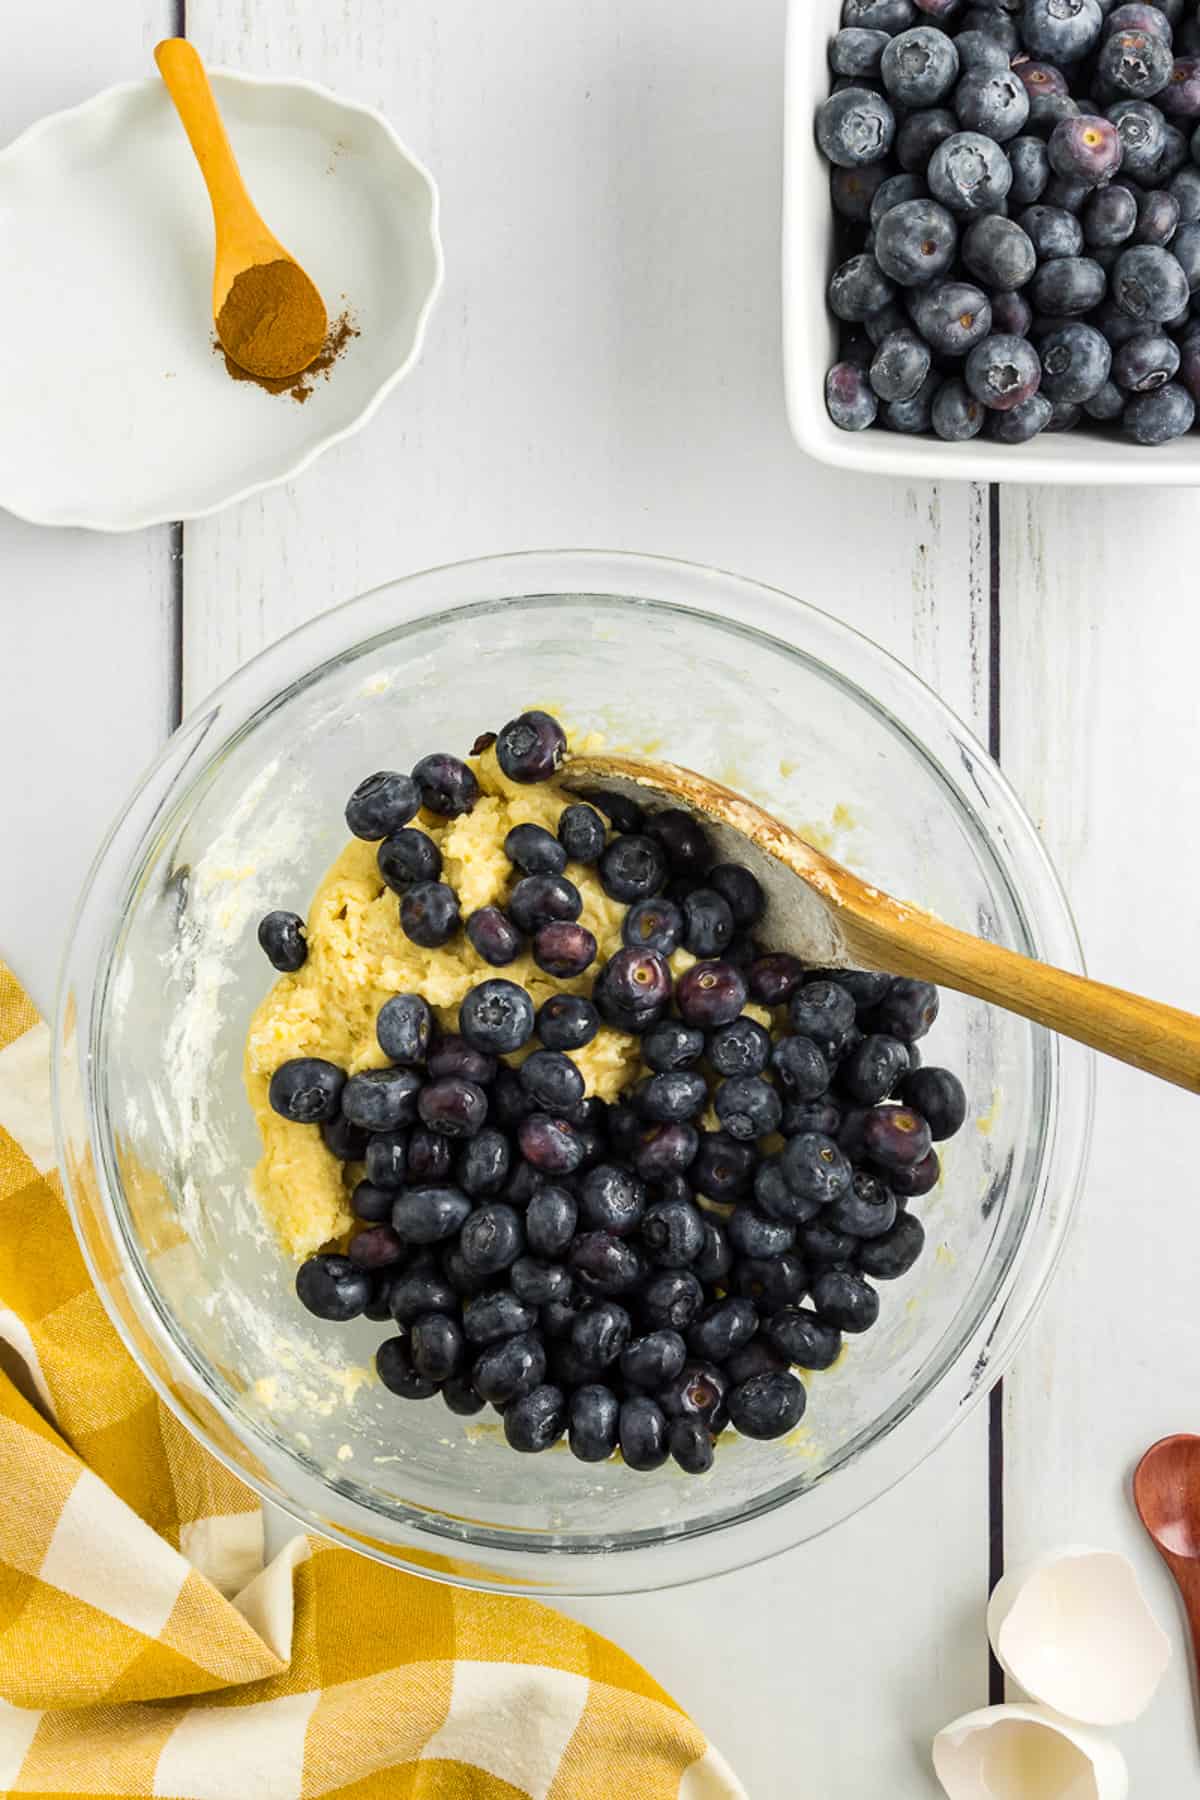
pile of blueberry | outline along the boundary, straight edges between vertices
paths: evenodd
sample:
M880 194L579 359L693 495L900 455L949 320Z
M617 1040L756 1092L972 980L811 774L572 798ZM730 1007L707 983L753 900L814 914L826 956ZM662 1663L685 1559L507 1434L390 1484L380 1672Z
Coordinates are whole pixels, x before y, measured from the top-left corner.
M842 25L829 46L834 89L817 114L817 142L830 163L840 258L828 288L829 305L842 325L840 356L826 378L826 405L835 425L851 431L874 425L960 443L981 433L1012 445L1088 423L1119 429L1138 446L1161 446L1193 429L1200 393L1200 0L843 0Z
M925 1235L908 1202L931 1191L940 1173L935 1143L957 1132L966 1115L964 1089L950 1071L922 1067L918 1046L939 1011L936 987L879 973L807 970L790 954L764 952L751 935L765 908L760 884L742 865L715 864L703 826L680 809L646 815L625 797L598 793L563 810L557 834L522 824L506 840L515 880L505 908L472 913L464 928L485 962L511 962L528 940L542 969L577 977L597 955L567 863L594 865L605 893L624 904L623 947L595 970L590 997L556 991L537 1011L527 990L502 975L481 980L462 1000L455 1033L441 1031L419 993L389 997L375 1025L388 1066L352 1075L320 1058L285 1062L270 1079L270 1105L287 1120L317 1128L342 1163L365 1166L352 1198L359 1227L344 1253L321 1252L300 1266L296 1290L322 1319L391 1321L396 1329L376 1353L380 1380L408 1400L441 1396L461 1416L494 1405L513 1450L543 1451L566 1433L576 1458L599 1463L619 1448L628 1467L650 1471L672 1455L686 1472L705 1472L725 1424L754 1439L777 1438L800 1423L807 1393L793 1369L827 1369L839 1355L843 1333L868 1330L880 1312L874 1281L900 1277L920 1256ZM419 943L441 942L458 899L440 882L431 839L410 824L419 807L450 817L471 808L479 789L467 764L437 755L405 774L375 774L353 793L346 812L352 831L376 839L382 877L401 893L400 927ZM613 1105L589 1096L571 1052L588 1044L603 1025L638 1036L645 1075ZM516 781L547 780L562 763L566 738L547 714L524 713L493 740L501 768ZM272 913L259 933L276 967L297 968L307 952L300 919ZM667 958L680 946L700 958L675 980ZM773 1018L771 1031L745 1010L753 1004ZM711 1102L720 1129L700 1125Z

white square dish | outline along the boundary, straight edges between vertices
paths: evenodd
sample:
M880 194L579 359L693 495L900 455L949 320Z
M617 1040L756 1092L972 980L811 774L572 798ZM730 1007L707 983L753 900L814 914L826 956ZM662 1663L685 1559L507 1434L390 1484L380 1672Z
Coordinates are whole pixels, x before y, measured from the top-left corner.
M817 148L814 135L814 113L831 88L827 45L840 24L841 0L790 0L785 65L782 285L785 386L790 426L803 451L822 463L861 472L924 479L1076 485L1200 485L1200 428L1161 448L1149 449L1091 430L1042 435L1024 446L1005 446L982 436L963 444L945 443L933 437L903 435L876 427L856 433L841 430L829 419L824 400L824 376L837 354L837 325L826 307L825 290L835 261L828 167Z

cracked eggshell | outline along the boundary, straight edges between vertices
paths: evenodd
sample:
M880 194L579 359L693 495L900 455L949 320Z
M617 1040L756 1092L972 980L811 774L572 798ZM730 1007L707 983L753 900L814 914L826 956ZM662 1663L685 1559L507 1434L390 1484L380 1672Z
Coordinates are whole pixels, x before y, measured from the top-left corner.
M1154 1695L1171 1656L1169 1643L1146 1602L1132 1564L1120 1553L1083 1547L1067 1547L1047 1552L1029 1567L1006 1575L995 1589L988 1611L988 1635L1001 1667L1031 1698L1065 1717L1091 1725L1112 1726L1139 1718Z
M971 1713L944 1728L933 1741L934 1770L949 1800L1127 1800L1129 1789L1128 1771L1120 1750L1097 1733L1059 1717L1048 1709L1033 1705L1000 1705Z

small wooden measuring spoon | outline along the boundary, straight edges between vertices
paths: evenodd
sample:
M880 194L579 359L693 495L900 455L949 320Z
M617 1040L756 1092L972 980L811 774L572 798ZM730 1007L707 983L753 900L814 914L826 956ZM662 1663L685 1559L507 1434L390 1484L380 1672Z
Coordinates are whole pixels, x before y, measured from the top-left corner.
M865 882L743 796L687 769L634 757L605 754L571 757L559 778L572 791L614 790L638 801L653 799L703 815L722 859L747 863L759 879L767 898L766 937L816 966L866 967L922 979L978 997L1191 1091L1200 1093L1200 1017L1046 965L963 932Z
M216 229L212 306L214 321L223 348L246 372L267 380L283 380L301 373L321 352L329 325L325 305L315 284L265 224L249 196L226 132L203 64L193 45L187 39L171 38L156 45L155 60L185 129L208 190ZM278 303L269 298L259 328L245 338L233 339L224 309L239 276L253 281L253 270L272 270L274 287L285 302L291 326L281 355L280 333L272 328L272 307Z
M1133 1490L1135 1505L1144 1526L1174 1578L1189 1618L1198 1675L1200 1679L1200 1437L1181 1433L1159 1441L1146 1453L1134 1474Z

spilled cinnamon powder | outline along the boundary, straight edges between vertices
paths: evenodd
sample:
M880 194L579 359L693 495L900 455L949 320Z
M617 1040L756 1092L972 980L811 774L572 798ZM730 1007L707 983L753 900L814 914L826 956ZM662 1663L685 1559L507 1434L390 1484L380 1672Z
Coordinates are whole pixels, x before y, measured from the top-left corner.
M312 362L297 375L280 378L256 376L240 366L224 349L219 339L214 336L213 351L224 358L227 374L237 382L249 382L274 395L288 394L295 402L303 404L310 398L317 378L328 379L332 369L352 340L361 334L348 308L331 323L323 348Z

